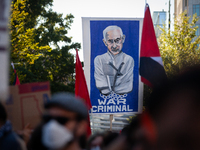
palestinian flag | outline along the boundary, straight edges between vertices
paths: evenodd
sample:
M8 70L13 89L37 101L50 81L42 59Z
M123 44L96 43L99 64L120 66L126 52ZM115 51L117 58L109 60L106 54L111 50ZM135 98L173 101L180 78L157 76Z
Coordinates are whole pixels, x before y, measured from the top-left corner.
M14 65L15 64L11 63L12 66L15 74L15 77L13 85L20 85L20 83L15 67L14 69Z
M145 14L143 22L142 37L141 42L140 61L140 69L141 81L145 84L151 87L153 87L159 85L159 83L167 78L163 65L162 58L161 58L157 42L153 24L150 12L149 6L147 3L145 9Z

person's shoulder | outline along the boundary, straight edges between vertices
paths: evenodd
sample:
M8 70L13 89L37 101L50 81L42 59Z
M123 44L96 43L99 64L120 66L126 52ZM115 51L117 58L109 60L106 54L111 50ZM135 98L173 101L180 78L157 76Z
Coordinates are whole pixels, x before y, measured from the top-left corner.
M16 139L16 134L12 131L8 133L6 133L3 137L3 141L13 142L14 141L15 143Z
M22 150L23 148L23 146L21 142L19 141L21 140L16 133L12 132L8 133L1 141L0 146L0 150L1 148L4 149L9 149L7 150L11 149Z

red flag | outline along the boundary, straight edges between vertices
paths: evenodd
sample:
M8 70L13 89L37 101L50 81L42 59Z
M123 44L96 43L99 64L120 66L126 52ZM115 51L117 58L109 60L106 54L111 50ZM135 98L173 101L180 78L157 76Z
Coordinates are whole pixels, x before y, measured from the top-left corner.
M149 6L147 3L145 9L145 14L143 22L142 37L141 42L140 61L140 69L141 81L151 87L158 85L159 83L167 78L163 65L162 59L160 55L160 53L157 42L155 33L151 16Z
M75 95L78 96L83 99L89 111L92 107L90 99L88 90L86 82L84 73L82 67L82 65L79 58L78 51L76 48L76 73L75 90ZM90 125L89 113L88 115L88 121L87 134L88 138L91 134L91 130Z
M20 85L20 82L18 76L14 67L14 64L12 62L11 64L14 70L15 76L14 82L13 85Z

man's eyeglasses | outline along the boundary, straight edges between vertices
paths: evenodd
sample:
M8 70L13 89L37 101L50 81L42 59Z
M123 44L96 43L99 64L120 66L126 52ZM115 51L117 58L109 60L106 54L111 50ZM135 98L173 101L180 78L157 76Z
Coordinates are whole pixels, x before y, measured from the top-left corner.
M72 120L77 120L74 118L70 118L59 116L44 115L43 115L42 118L42 119L44 122L45 123L49 122L51 120L55 120L62 125L63 125Z
M121 44L122 40L122 38L119 38L115 39L109 39L106 41L110 44L115 44L113 43L117 44Z

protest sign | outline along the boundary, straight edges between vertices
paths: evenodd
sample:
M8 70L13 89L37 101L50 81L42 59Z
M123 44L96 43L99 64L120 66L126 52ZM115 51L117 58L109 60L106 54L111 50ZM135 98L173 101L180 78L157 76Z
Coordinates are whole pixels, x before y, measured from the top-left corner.
M30 123L31 127L34 128L40 122L42 111L43 113L43 106L44 102L49 100L50 96L50 86L49 82L38 82L34 83L30 83L12 86L10 86L10 93L9 98L2 104L5 106L8 116L8 118L11 122L13 126L14 130L20 130L24 128L26 124Z
M143 85L140 81L139 70L139 55L141 35L142 27L142 23L143 19L139 18L89 18L86 17L82 18L83 26L83 37L84 71L92 105L92 112L95 114L107 114L142 113L142 105Z

